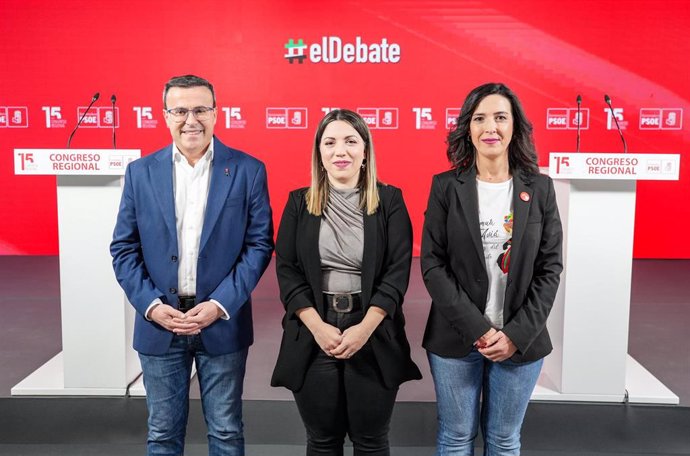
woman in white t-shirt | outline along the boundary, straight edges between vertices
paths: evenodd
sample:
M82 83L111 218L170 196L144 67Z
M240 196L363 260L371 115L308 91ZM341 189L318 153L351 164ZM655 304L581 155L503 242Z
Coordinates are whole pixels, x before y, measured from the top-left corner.
M539 173L531 126L516 95L504 84L488 83L473 89L465 100L455 129L449 133L447 153L452 169L433 177L422 237L421 264L426 286L433 300L423 342L427 351L436 391L438 408L437 455L472 455L479 426L484 437L484 455L520 455L520 431L528 402L537 380L544 358L553 349L545 324L555 297L562 268L562 232L553 184L550 178Z

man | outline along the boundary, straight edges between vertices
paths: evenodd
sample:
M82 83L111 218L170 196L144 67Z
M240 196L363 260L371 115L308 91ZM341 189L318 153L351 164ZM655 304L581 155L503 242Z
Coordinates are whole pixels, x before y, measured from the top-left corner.
M134 347L139 353L147 395L149 455L183 455L189 403L188 397L192 360L196 363L204 414L208 427L209 455L244 455L241 396L248 348L253 341L250 294L267 266L273 249L272 219L264 164L242 152L226 147L213 134L217 113L213 87L207 80L191 75L172 78L166 85L163 96L165 119L174 144L131 163L127 168L123 193L110 250L117 279L137 312L134 333Z

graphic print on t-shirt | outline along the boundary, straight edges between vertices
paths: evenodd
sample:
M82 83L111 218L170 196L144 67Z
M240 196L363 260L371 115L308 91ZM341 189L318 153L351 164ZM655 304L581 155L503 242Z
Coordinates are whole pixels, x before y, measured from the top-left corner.
M480 225L481 235L485 258L485 260L490 261L495 258L505 240L505 236L495 218L491 217L486 219L480 219Z
M494 328L499 329L503 327L503 309L510 259L510 250L513 227L513 190L512 179L505 182L496 183L477 180L477 185L479 209L479 219L486 272L488 280L487 298L484 315Z
M499 267L504 274L507 274L509 270L512 246L513 215L512 212L504 217L503 229L507 232L510 237L502 246L503 252L498 256L497 263Z

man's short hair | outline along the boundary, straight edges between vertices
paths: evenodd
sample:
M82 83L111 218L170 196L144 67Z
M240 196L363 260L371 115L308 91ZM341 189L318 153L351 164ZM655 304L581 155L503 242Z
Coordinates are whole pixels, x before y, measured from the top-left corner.
M208 88L212 94L213 102L213 107L216 107L216 103L215 92L212 84L205 79L194 75L188 74L189 75L178 76L174 76L166 83L163 94L163 100L164 108L167 109L166 100L167 94L170 88L177 87L181 88L204 87Z

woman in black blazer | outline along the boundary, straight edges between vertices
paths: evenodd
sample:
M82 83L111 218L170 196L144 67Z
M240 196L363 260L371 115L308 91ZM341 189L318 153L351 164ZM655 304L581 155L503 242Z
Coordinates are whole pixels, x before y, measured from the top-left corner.
M422 237L421 265L426 287L433 298L423 342L428 354L437 396L438 420L437 455L472 455L478 427L482 428L485 455L518 455L520 451L520 430L528 402L537 380L544 358L552 349L546 322L558 288L562 266L562 232L553 184L550 178L539 173L531 126L516 95L503 84L490 83L474 88L465 100L455 129L449 133L447 154L453 169L433 177Z
M312 185L290 193L281 221L276 246L277 272L281 297L286 312L283 322L284 333L271 384L292 390L307 432L307 455L342 455L345 434L353 441L354 455L389 455L388 428L398 388L402 382L422 377L412 360L404 328L405 322L401 306L408 285L412 244L411 224L400 189L377 183L374 151L370 133L363 119L351 110L335 110L326 115L318 126L312 152Z

